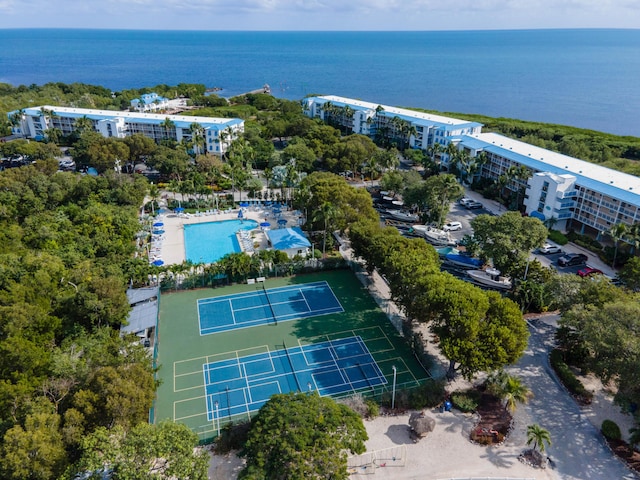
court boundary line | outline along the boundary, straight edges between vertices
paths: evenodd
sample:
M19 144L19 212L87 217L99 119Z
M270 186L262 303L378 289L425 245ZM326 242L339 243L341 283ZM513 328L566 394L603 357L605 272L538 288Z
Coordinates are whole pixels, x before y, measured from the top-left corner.
M263 294L267 298L267 302L270 302L266 289L261 291L256 290L221 296L201 299L197 299L196 303L198 314L198 327L200 336L208 335L258 326L264 326L270 324L264 321L273 318L276 322L310 318L326 315L344 313L344 308L333 291L330 284L326 281L313 282L272 288L267 290L276 293L294 292L299 291L303 299L296 302L304 301L308 310L305 314L295 313L262 318L242 323L237 322L234 314L235 310L232 303L232 299L251 298L262 298ZM202 317L200 314L200 306L205 305L225 302L223 301L228 300L234 324L232 329L228 325L215 327L202 328ZM333 307L311 310L304 291L313 289L320 286L325 287L330 293L337 306ZM260 306L248 307L237 309L239 311L253 309L266 305L258 305ZM276 302L272 304L274 305L295 303L293 301Z
M287 382L292 376L299 392L304 392L296 373L301 372L308 373L313 382L314 389L323 396L331 397L355 394L359 390L376 388L370 383L375 382L380 386L388 383L386 376L377 374L369 378L363 372L363 380L367 382L366 386L356 388L353 383L343 370L356 368L356 365L340 366L337 360L347 360L365 355L369 357L370 361L366 362L366 365L378 365L376 360L367 348L361 349L359 353L342 357L338 356L334 343L340 340L350 340L343 342L345 346L361 346L364 340L358 335L353 335L353 338L349 338L334 340L328 339L323 342L332 357L332 361L320 368L318 372L314 372L315 368L311 367L305 356L305 369L296 369L289 355L289 350L283 342L283 350L269 351L269 361L273 362L273 354L277 352L280 359L286 355L291 372L284 371L275 375L271 374L266 378L262 378L253 383L247 375L240 378L245 381L235 388L225 388L226 394L242 391L245 404L229 405L223 407L229 410L229 417L246 414L250 417L250 413L260 409L250 410L250 402L247 402L247 395L252 399L250 388L277 383L280 392L282 392L279 379ZM347 390L338 394L330 393L321 393L316 380L316 374L331 374L335 376L337 372L341 381L330 385L327 389L344 386ZM206 383L204 387L206 392L208 387L219 386L231 380L239 380L239 378L235 378ZM207 409L204 413L207 417L208 421L212 421L213 414L209 411L211 401L205 404ZM293 353L297 355L313 344L304 346L300 345L291 348L298 351ZM243 367L245 362L240 362L240 357L237 357L238 372ZM215 393L205 393L206 398L212 397L216 395L222 395L221 391ZM212 369L206 364L207 371ZM378 372L382 373L381 369L377 367ZM240 412L235 412L239 409L244 409ZM263 361L268 360L264 357ZM226 360L218 360L223 362Z

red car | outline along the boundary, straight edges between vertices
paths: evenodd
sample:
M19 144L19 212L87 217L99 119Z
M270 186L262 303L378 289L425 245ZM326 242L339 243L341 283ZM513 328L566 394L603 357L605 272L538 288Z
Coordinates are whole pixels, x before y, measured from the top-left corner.
M585 277L596 274L602 274L604 273L600 270L595 268L590 267L586 267L586 268L580 270L576 273L581 277Z

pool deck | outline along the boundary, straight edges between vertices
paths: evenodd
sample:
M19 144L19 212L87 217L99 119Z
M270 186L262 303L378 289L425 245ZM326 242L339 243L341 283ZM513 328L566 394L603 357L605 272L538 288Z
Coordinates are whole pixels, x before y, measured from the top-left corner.
M170 211L159 216L156 220L164 223L164 230L163 239L155 243L158 253L149 260L159 259L163 261L165 265L181 264L186 260L184 234L184 224L191 224L229 220L238 220L238 208L213 214L199 214L195 215L177 214ZM256 207L243 208L243 218L257 221L259 223L266 221L272 224L271 228L277 228L277 220L268 209ZM250 231L253 238L253 244L259 244L258 250L268 248L266 233L259 227ZM296 211L282 207L282 211L278 218L287 219L287 227L298 226L299 215Z

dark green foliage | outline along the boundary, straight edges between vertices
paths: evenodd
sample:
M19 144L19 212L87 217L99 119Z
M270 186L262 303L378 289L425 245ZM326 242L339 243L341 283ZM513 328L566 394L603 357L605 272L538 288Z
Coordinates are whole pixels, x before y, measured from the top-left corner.
M561 351L555 348L550 355L550 362L555 371L564 385L569 391L573 395L583 404L590 404L593 397L593 393L586 390L584 386L563 360Z
M454 406L461 411L466 413L475 412L478 406L480 399L480 392L476 390L469 390L462 392L455 392L451 394L451 400Z
M569 239L561 232L557 230L549 230L549 233L548 238L559 245L566 245L569 241Z
M602 422L601 431L604 437L610 440L619 440L622 438L621 431L618 425L612 420L607 419Z
M224 426L221 431L219 437L215 440L214 447L215 452L219 454L226 454L234 450L240 450L245 444L248 438L249 431L251 427L251 422L236 423L230 423Z
M247 442L242 453L247 459L246 466L239 478L256 480L286 478L290 479L327 478L347 480L349 476L347 472L347 453L362 453L365 449L364 441L368 438L361 418L346 406L337 403L329 397L321 397L316 393L291 393L274 395L260 410L257 416L253 419Z
M372 419L373 419L379 416L380 412L380 407L378 403L373 400L369 399L368 398L365 402L368 410L367 411L367 418Z

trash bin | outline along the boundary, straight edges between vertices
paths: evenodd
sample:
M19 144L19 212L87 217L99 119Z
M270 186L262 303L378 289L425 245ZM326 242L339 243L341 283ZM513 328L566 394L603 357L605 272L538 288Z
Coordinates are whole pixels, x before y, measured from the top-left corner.
M451 411L452 405L451 401L447 400L444 403L444 410L448 412Z

